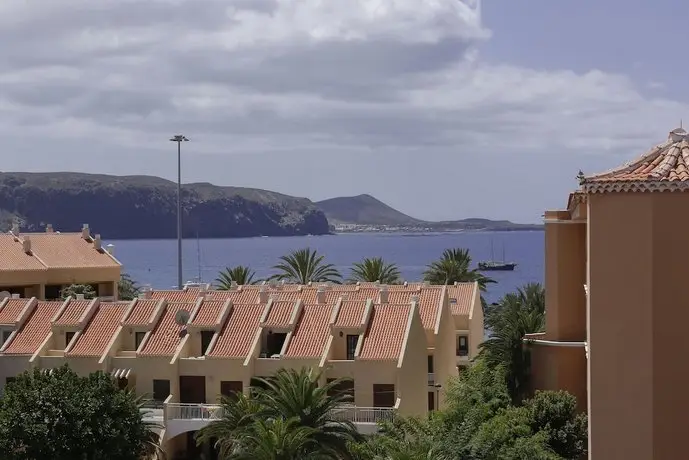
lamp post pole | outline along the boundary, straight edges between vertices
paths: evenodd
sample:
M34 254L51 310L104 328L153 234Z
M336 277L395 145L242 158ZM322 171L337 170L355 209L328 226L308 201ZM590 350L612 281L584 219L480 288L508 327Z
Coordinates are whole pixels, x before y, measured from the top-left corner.
M182 217L181 194L181 143L189 141L190 140L183 135L175 135L169 140L177 143L178 176L177 187L177 230L178 270L178 281L177 288L181 290L183 285L182 262Z

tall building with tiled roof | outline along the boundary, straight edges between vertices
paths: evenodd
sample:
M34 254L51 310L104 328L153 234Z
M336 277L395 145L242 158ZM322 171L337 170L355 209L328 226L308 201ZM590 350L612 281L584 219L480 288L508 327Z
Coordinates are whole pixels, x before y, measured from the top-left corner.
M60 233L48 225L45 233L22 233L16 225L9 233L0 234L0 291L25 297L35 297L39 299L59 299L62 288L71 284L90 284L100 297L116 299L118 282L121 274L121 265L110 252L103 247L100 235L92 236L87 224L80 233Z
M265 284L261 286L240 286L228 291L214 291L202 286L175 291L144 291L139 298L129 302L72 299L56 302L12 298L0 300L0 327L4 341L0 354L0 388L6 380L31 367L52 368L67 363L82 374L102 369L113 374L121 387L131 387L165 405L166 441L199 424L199 420L187 420L191 413L212 408L221 394L248 390L254 377L269 376L281 368L310 368L322 374L325 380L347 378L344 389L353 397L352 405L342 409L342 416L354 420L363 432L375 431L375 422L396 414L421 415L444 404L444 385L458 373L458 365L467 365L475 350L467 344L480 341L484 332L477 283L448 286L412 285L388 286L373 284L339 286Z

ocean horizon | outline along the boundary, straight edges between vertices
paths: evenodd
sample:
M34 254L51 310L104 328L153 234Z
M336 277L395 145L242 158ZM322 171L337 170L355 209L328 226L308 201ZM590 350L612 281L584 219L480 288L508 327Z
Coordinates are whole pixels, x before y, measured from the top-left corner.
M544 232L539 230L525 231L488 232L416 233L344 233L315 236L235 238L227 239L183 239L183 277L185 281L213 282L220 271L229 266L247 265L255 271L258 278L265 278L276 272L271 268L278 263L279 257L298 249L309 247L324 255L326 263L333 263L346 280L353 263L368 257L382 257L388 262L396 263L405 281L420 281L427 264L439 258L445 249L459 247L469 249L474 268L478 262L491 259L491 246L494 259L500 260L504 257L506 261L518 263L512 272L485 272L497 282L489 285L485 300L492 302L528 282L544 282ZM176 285L177 271L177 239L128 240L105 240L114 247L114 255L123 265L123 270L141 285L148 284L157 289L171 289Z

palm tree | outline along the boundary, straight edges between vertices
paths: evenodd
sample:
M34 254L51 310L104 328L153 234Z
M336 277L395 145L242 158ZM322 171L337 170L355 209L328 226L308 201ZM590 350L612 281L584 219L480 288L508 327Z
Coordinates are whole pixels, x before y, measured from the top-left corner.
M233 280L237 285L251 285L256 284L261 281L255 278L255 272L248 266L239 265L234 267L226 267L223 271L219 272L216 282L218 290L228 290L232 289L232 284Z
M530 353L528 348L523 345L524 334L542 332L545 328L545 289L538 283L528 283L514 293L507 294L487 311L485 326L492 331L490 338L479 345L486 364L493 367L498 366L505 366L508 390L514 402L519 404L526 395L530 371Z
M329 452L335 454L333 458L346 459L352 458L348 445L351 442L359 442L362 438L351 421L337 420L333 415L343 403L351 402L351 396L336 390L343 381L337 379L324 385L319 385L320 376L307 369L298 370L290 369L281 369L272 377L256 379L257 383L262 389L257 392L257 396L264 406L269 417L295 418L299 422L299 426L307 427L315 430L314 436L323 452Z
M388 263L378 256L374 258L365 258L360 262L354 263L351 271L350 280L354 282L360 281L367 282L373 282L378 281L383 284L397 284L400 280L400 272L395 263Z
M487 284L496 282L494 280L485 276L475 269L470 268L472 260L467 249L459 248L448 249L443 252L441 258L429 264L423 274L425 281L429 281L432 284L452 284L456 282L478 282L481 291L485 292Z
M214 421L198 431L196 435L196 441L199 446L207 442L214 442L220 458L230 458L243 438L249 427L263 414L263 408L260 402L242 393L237 393L232 397L221 397L221 410L222 416L220 420Z
M300 425L297 419L270 418L272 419L258 419L248 426L240 441L241 446L235 454L230 457L234 460L289 460L304 459L323 460L327 457L320 452L321 449L314 435L316 430Z
M324 255L318 255L317 251L309 248L304 248L280 257L280 263L272 267L279 272L272 276L271 279L284 280L289 283L306 284L310 282L328 282L341 283L341 274L335 269L333 264L324 263Z

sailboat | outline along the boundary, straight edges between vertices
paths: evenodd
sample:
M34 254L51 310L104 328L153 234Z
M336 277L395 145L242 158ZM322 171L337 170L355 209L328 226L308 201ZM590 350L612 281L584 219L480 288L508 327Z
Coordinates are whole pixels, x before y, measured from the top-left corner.
M496 261L494 255L493 241L491 239L491 260L487 261L482 261L478 263L478 269L481 271L513 271L517 265L516 263L512 262L505 262L505 254L504 243L502 250L502 261Z

